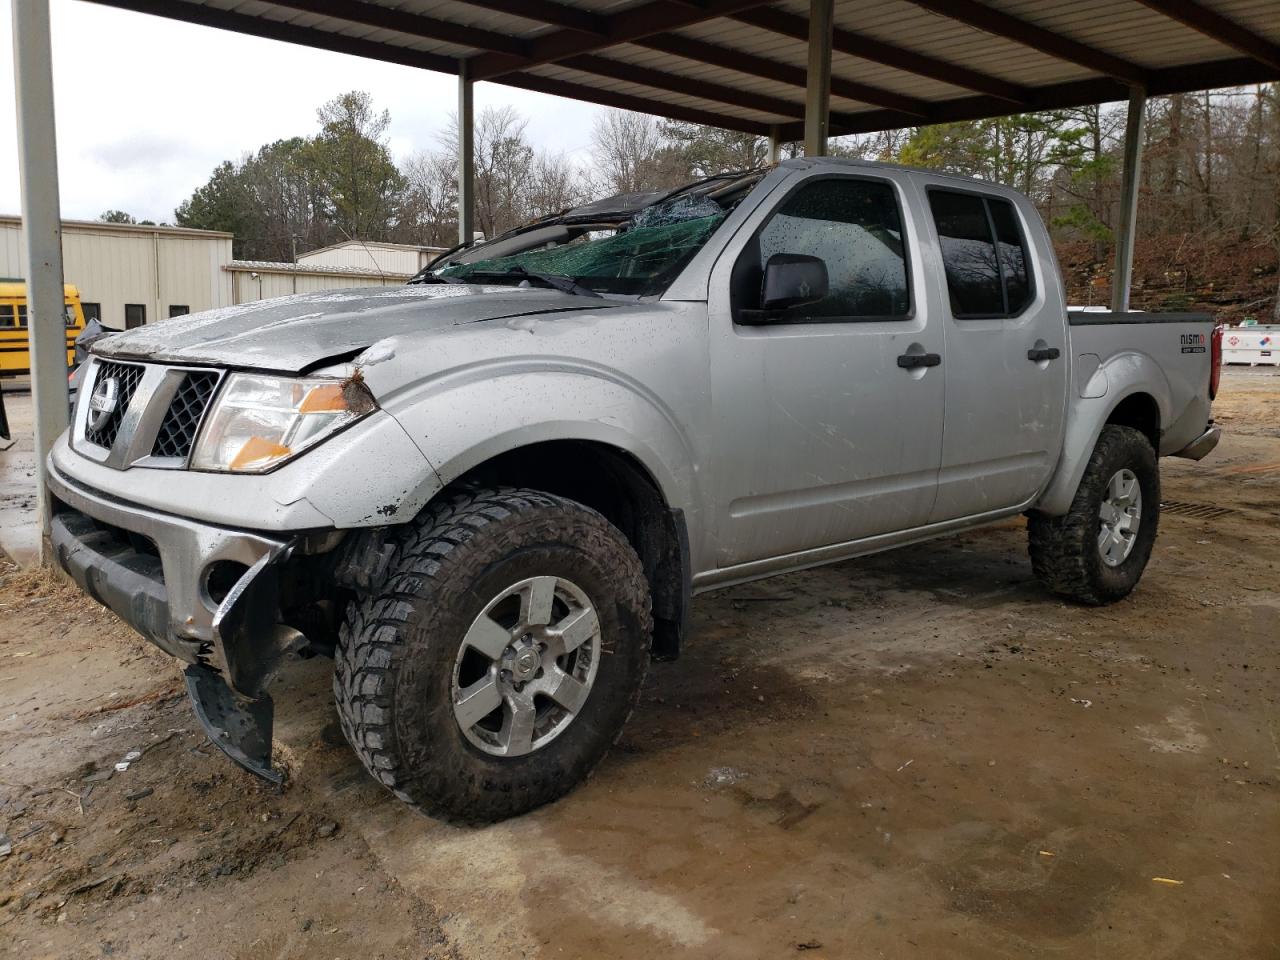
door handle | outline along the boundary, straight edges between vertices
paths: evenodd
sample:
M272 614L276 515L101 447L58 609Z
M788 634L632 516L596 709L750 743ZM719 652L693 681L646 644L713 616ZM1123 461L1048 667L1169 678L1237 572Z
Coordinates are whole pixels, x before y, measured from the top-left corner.
M1044 348L1032 348L1027 351L1027 358L1033 362L1050 361L1058 359L1061 354L1059 348L1053 347L1048 347Z
M936 353L923 353L921 354L904 354L897 357L897 366L904 369L912 369L939 366L942 361L941 355Z

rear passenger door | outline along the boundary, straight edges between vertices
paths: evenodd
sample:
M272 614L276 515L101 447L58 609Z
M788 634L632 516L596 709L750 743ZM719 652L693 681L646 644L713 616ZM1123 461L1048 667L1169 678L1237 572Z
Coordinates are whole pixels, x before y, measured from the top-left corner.
M1066 313L1057 276L1038 276L1038 268L1057 270L1047 238L1030 203L1019 196L959 187L944 181L925 185L940 268L934 275L945 280L948 312L943 325L946 352L943 445L937 498L930 518L932 523L982 514L1024 504L1037 494L1055 466L1062 444L1066 399Z

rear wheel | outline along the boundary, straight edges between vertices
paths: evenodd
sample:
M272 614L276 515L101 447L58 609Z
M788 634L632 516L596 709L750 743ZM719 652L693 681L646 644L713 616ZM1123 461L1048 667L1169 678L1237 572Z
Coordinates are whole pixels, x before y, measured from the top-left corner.
M334 690L343 731L368 770L407 802L429 814L464 821L490 821L518 814L561 796L589 774L617 738L636 701L648 662L651 630L648 588L640 561L622 534L598 513L575 502L528 489L469 492L431 511L408 530L383 582L350 606L337 653Z
M1140 579L1150 556L1158 528L1160 497L1158 465L1155 449L1141 432L1129 427L1108 425L1103 428L1068 514L1055 518L1032 513L1029 522L1029 553L1036 576L1052 591L1090 605L1108 604L1129 595Z

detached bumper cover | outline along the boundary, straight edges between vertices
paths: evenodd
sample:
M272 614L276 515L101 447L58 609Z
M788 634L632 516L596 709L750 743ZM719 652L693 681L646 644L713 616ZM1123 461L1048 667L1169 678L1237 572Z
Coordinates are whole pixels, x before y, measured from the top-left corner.
M273 705L265 689L286 654L298 648L304 638L279 623L279 565L291 555L295 541L209 525L144 509L80 485L50 464L47 482L55 504L50 534L58 563L86 593L118 615L159 648L188 664L187 683L196 713L215 744L245 768L276 782L280 779L270 766ZM203 579L210 565L223 559L247 567L219 605L209 597Z
M1210 422L1203 434L1186 446L1172 454L1174 456L1198 461L1202 459L1216 447L1221 439L1222 431L1218 425Z

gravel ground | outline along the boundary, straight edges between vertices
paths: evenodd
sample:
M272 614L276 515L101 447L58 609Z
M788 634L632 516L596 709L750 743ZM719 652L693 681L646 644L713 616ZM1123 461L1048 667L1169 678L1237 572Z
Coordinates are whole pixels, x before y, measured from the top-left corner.
M0 834L0 956L490 958L1029 957L1259 958L1280 956L1280 750L1280 375L1230 370L1217 409L1228 438L1206 462L1163 461L1168 511L1145 580L1130 600L1098 611L1062 604L1032 581L1021 520L903 550L735 589L698 600L696 635L680 662L653 665L644 698L619 746L588 784L548 809L486 829L459 829L411 814L367 777L343 742L333 717L326 660L298 661L278 689L277 749L291 775L280 791L236 769L204 741L185 701L176 667L96 606L40 574L0 574ZM132 750L143 754L121 773L113 766ZM1225 511L1215 518L1186 515L1205 505Z

